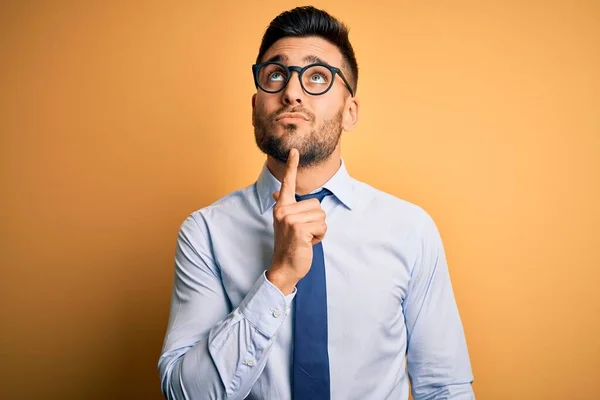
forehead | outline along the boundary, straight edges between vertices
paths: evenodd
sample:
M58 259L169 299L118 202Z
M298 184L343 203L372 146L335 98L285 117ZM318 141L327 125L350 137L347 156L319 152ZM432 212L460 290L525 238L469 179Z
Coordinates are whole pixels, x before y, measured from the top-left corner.
M317 37L287 37L279 40L272 45L265 54L262 61L270 60L274 57L279 56L284 64L291 65L303 65L311 63L310 58L316 57L330 65L340 67L342 63L342 55L337 47L324 39Z

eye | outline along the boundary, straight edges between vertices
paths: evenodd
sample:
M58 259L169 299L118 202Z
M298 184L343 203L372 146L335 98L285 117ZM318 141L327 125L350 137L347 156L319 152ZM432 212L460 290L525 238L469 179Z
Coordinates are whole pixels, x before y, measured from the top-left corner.
M327 83L327 77L324 75L320 73L315 73L310 76L310 81L311 83L315 83L322 84Z
M271 81L281 81L285 80L284 74L282 72L278 71L275 71L271 73L268 78Z

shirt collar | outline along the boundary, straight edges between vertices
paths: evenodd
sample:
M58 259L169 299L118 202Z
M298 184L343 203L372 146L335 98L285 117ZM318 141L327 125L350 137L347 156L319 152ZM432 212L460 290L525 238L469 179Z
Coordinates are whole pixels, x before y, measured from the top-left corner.
M343 158L341 158L340 167L336 172L322 187L318 188L311 193L317 192L323 188L326 188L332 192L334 196L348 208L352 209L354 202L352 179L347 171ZM257 190L259 201L260 212L262 214L273 207L275 203L272 194L280 190L281 184L272 174L268 168L266 160L256 183Z

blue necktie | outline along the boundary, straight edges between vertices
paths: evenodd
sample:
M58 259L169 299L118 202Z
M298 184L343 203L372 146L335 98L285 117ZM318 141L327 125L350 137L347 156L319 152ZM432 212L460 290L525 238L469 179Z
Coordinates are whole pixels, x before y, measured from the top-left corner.
M298 282L294 308L294 341L293 364L293 400L330 400L330 382L328 348L327 311L326 277L325 273L324 256L322 242L313 245L313 257L311 267L306 276ZM332 194L329 190L324 188L316 193L303 196L296 195L297 201L313 198L317 198L321 202L325 196Z

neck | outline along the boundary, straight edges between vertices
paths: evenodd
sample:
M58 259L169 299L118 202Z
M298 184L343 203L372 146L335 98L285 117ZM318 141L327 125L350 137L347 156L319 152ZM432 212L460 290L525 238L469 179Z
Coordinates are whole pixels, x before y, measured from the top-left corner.
M328 159L318 165L309 167L298 167L296 179L296 194L301 195L305 195L310 193L325 184L339 169L341 165L341 157L339 143L335 150ZM286 164L269 156L267 158L267 166L272 174L281 182L285 173Z

